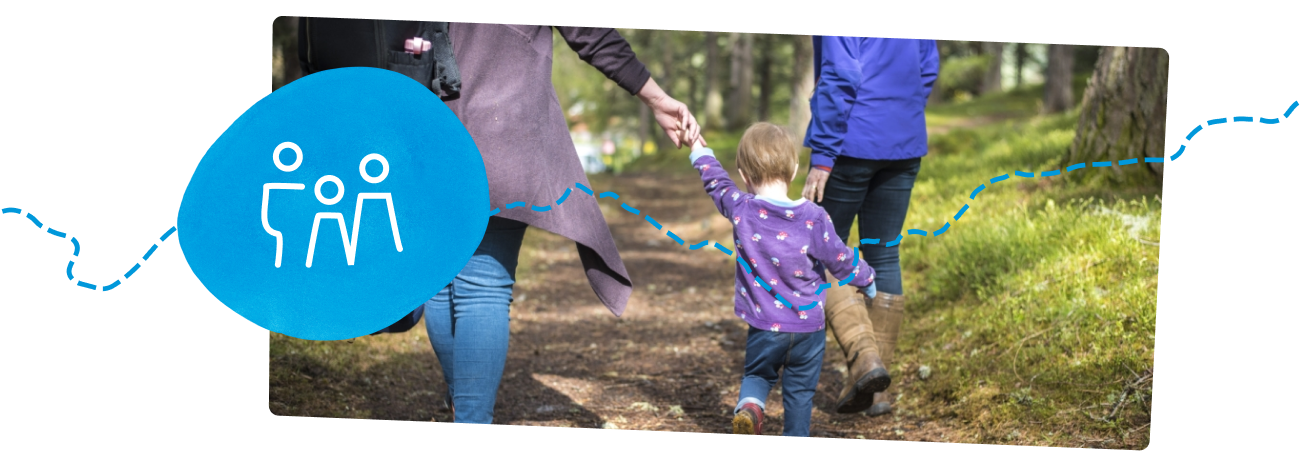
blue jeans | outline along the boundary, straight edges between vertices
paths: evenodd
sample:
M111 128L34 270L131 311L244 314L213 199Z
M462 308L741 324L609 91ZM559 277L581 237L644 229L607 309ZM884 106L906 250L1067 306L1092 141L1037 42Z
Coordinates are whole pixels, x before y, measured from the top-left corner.
M878 291L898 295L904 294L897 246L886 248L885 243L895 240L902 231L910 200L911 192L921 165L921 158L901 160L867 160L841 156L837 158L826 184L821 205L831 217L837 233L843 242L847 242L854 217L858 218L859 238L876 238L881 240L875 245L866 244L859 246L862 259L875 269Z
M784 411L784 423L783 436L809 436L813 399L820 374L825 350L825 330L809 333L781 333L756 329L751 326L747 335L744 374L736 410L746 403L754 403L764 410L768 394L780 375L781 379Z
M492 217L480 245L460 273L435 296L424 304L424 317L431 344L440 363L455 410L454 421L461 423L492 423L495 400L503 372L508 348L509 328L509 310L520 248L527 224L502 218Z

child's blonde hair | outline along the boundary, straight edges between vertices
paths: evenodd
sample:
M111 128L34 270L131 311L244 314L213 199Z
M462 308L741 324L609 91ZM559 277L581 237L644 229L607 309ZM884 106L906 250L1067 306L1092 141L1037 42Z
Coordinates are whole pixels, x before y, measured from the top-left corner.
M754 186L759 186L769 182L781 182L789 184L798 167L798 155L793 138L786 129L768 122L759 122L752 125L744 132L737 149L737 167L742 171L745 178Z

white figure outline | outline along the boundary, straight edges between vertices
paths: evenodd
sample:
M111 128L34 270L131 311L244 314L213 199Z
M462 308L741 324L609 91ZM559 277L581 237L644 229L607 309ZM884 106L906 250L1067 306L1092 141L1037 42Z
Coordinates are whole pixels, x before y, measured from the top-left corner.
M276 246L275 267L279 268L281 264L283 245L283 238L281 232L270 227L268 217L268 207L270 191L275 189L288 190L304 190L306 185L298 183L268 183L263 185L263 192L261 208L261 222L265 231L276 239ZM300 166L303 160L302 150L295 144L291 142L283 142L276 147L273 153L273 162L277 168L285 172L292 172ZM285 165L280 158L281 152L287 148L293 150L297 156L293 165Z
M355 253L358 241L360 220L362 214L364 201L370 199L385 199L396 250L400 253L403 249L401 241L391 193L359 193L357 197L350 239L343 214L338 212L322 212L315 214L306 261L306 267L311 268L313 261L315 247L321 219L333 219L338 223L348 265L352 266L355 262ZM362 159L359 168L359 172L364 180L373 184L381 183L389 174L389 164L383 156L372 153ZM343 196L344 192L342 183L336 176L328 175L320 178L315 186L316 198L325 205L335 205ZM326 200L320 190L325 181L333 181L340 190L334 197ZM382 170L379 176L370 176L364 168L372 159L381 162Z

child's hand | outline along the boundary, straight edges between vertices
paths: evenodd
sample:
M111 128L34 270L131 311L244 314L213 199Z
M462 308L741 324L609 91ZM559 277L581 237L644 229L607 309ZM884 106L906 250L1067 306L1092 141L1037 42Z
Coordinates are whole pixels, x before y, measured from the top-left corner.
M864 295L869 299L873 299L876 294L876 285L874 281L871 284L864 288L860 288L859 292Z
M695 143L688 143L690 136L690 132L683 128L680 122L678 123L679 129L679 142L683 145L688 145L693 150L700 148L707 147L707 144L703 138L702 134L698 134Z

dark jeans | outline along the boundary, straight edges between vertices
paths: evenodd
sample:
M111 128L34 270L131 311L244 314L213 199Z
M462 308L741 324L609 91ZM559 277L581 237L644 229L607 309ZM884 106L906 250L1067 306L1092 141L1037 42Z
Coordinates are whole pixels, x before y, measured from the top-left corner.
M825 330L809 333L783 333L760 330L750 326L747 336L744 373L737 410L746 403L754 403L764 410L768 394L780 375L781 379L784 411L784 436L808 436L813 405L812 401L820 375L825 349Z
M880 292L902 295L903 291L898 246L886 247L886 243L893 241L902 232L912 189L921 165L921 158L902 160L866 160L840 156L837 159L825 187L821 205L831 217L837 233L843 242L847 242L854 217L858 218L860 239L880 238L880 243L859 245L862 259L875 269L877 288Z

